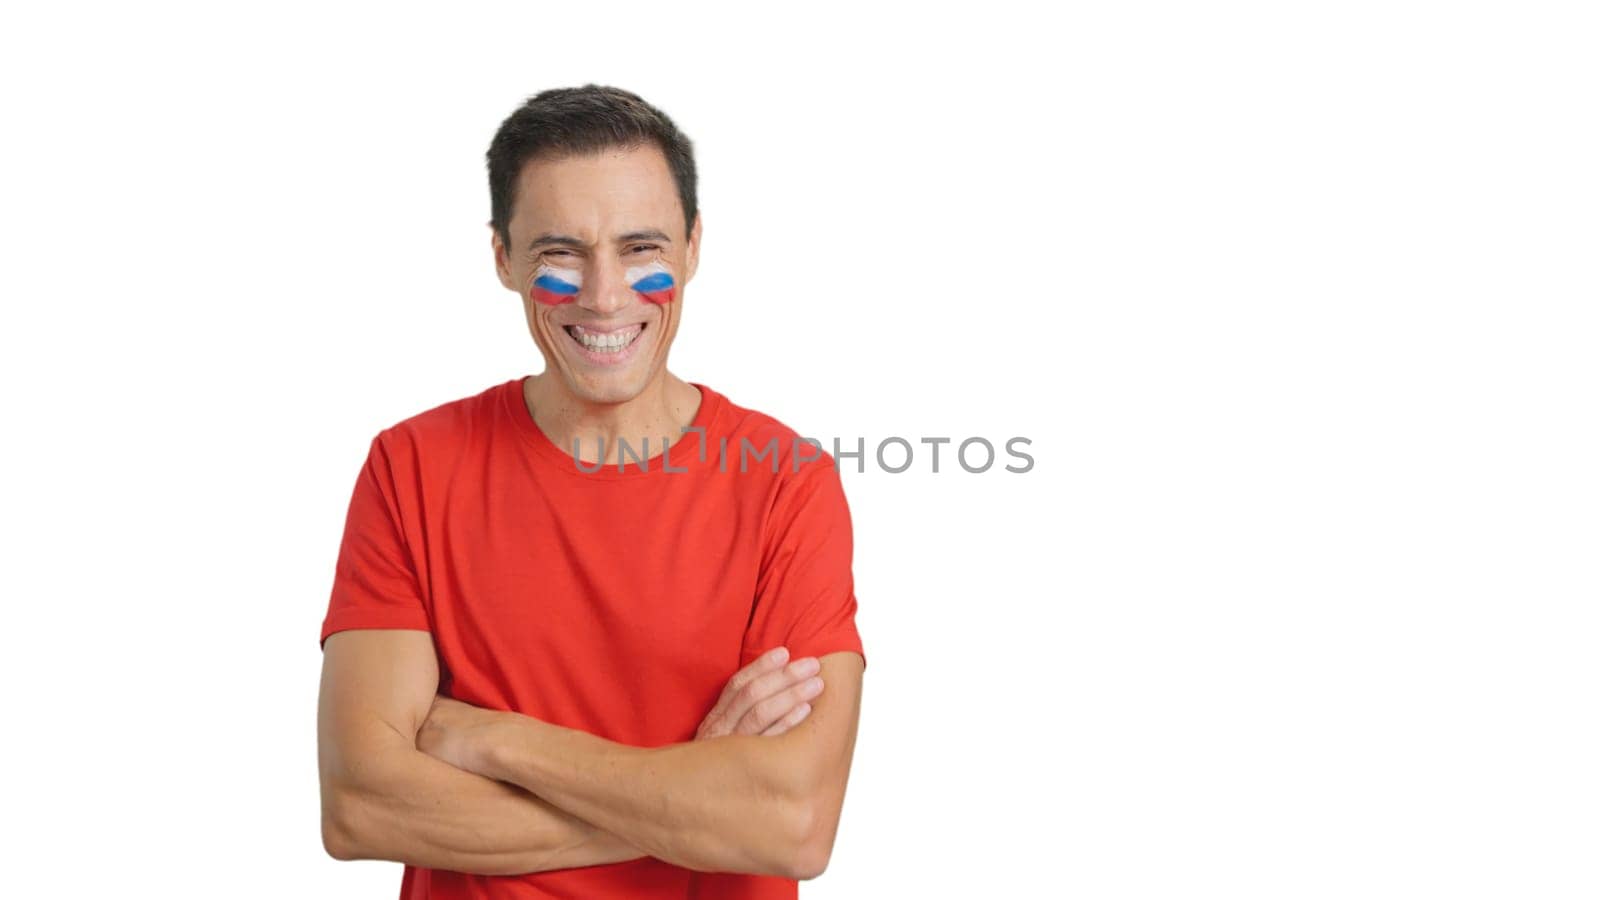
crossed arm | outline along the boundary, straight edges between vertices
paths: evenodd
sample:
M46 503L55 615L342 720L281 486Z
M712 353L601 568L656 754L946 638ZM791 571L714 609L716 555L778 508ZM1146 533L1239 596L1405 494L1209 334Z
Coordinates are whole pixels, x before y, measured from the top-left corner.
M632 747L514 713L486 710L437 696L438 672L431 637L422 631L362 629L328 637L319 710L319 758L322 775L324 843L335 858L377 858L477 874L513 874L624 861L650 855L688 868L810 878L824 870L834 840L856 734L863 660L855 653L822 655L819 674L827 686L798 725L765 733L726 733L660 748Z

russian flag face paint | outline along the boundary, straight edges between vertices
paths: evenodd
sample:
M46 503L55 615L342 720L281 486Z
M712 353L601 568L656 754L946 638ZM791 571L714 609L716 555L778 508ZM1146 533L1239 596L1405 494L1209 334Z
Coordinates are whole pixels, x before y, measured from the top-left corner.
M675 281L664 265L657 260L646 265L628 268L625 273L625 278L630 287L650 302L658 304L671 303L675 295Z
M581 289L582 275L578 270L557 268L542 264L536 270L530 293L533 300L546 305L556 305L574 301Z

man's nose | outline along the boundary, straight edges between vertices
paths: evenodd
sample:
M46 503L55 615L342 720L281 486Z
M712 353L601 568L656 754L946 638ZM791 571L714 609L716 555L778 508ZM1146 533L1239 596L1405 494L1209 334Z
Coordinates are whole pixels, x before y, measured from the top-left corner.
M600 315L610 315L628 306L632 301L632 290L625 282L625 271L618 261L605 262L595 261L585 274L584 285L577 298L578 305Z

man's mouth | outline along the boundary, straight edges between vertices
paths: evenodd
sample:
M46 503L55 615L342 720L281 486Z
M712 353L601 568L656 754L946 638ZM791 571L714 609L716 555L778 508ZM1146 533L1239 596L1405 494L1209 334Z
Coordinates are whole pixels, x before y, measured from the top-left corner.
M620 354L630 347L646 327L646 323L637 323L607 331L601 331L585 328L579 325L564 326L564 330L581 347L588 352L601 355Z

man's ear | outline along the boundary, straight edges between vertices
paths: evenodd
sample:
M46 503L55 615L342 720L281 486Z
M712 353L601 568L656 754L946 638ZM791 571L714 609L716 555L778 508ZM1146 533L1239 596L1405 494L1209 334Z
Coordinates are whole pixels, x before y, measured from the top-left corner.
M701 234L701 214L697 211L694 223L689 235L686 268L684 283L687 284L693 277L697 269Z
M520 290L514 283L510 272L508 254L499 232L491 221L489 225L491 232L491 244L493 252L496 272L501 284L507 289L520 294Z

